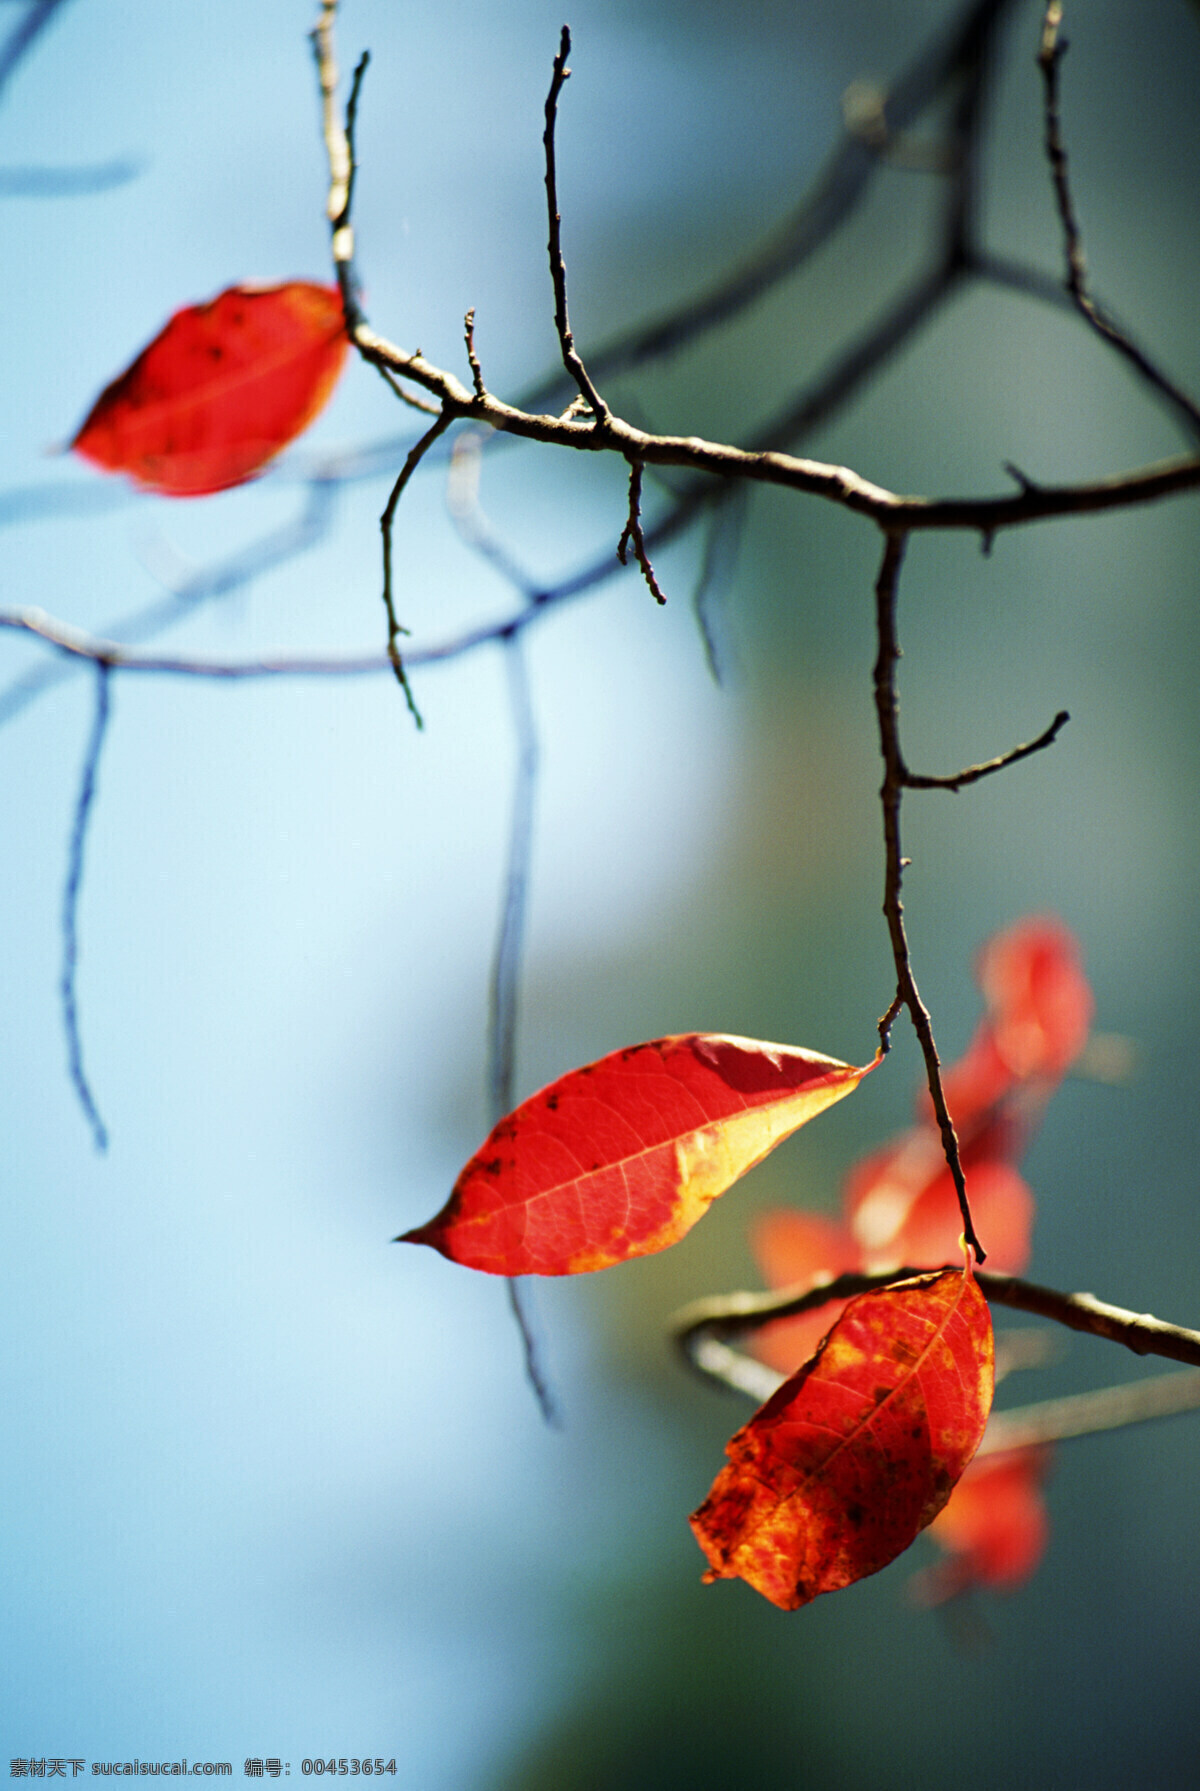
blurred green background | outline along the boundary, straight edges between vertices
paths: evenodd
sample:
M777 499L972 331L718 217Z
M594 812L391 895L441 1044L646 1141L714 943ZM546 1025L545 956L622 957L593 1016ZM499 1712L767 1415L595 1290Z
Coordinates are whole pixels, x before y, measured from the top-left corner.
M118 678L82 894L80 994L88 1067L113 1143L98 1160L67 1085L56 995L65 844L90 712L87 678L62 683L0 734L6 1377L2 1745L6 1755L223 1759L383 1754L416 1791L785 1786L1191 1788L1196 1782L1200 1426L1189 1418L1063 1446L1051 1490L1052 1547L1028 1589L943 1620L905 1603L925 1543L877 1577L789 1618L737 1583L705 1589L688 1525L746 1408L689 1380L664 1341L664 1317L686 1298L753 1283L746 1218L780 1200L832 1207L846 1166L908 1119L918 1066L905 1036L883 1072L758 1169L674 1252L535 1292L540 1337L567 1428L547 1433L527 1392L501 1286L387 1239L431 1215L486 1128L483 1028L514 756L499 655L490 649L415 675L427 730L417 735L390 680L242 686ZM629 1041L695 1027L786 1040L863 1062L890 994L871 689L873 530L827 506L761 490L718 610L724 688L713 685L688 604L701 553L693 536L657 556L665 612L630 571L539 623L528 648L543 756L519 1052L519 1092ZM1047 525L998 540L916 539L901 590L903 731L914 767L947 772L1073 717L1054 749L964 794L911 796L905 808L909 937L945 1052L964 1046L978 1009L969 962L988 932L1026 912L1057 911L1081 937L1103 1027L1137 1041L1129 1085L1066 1084L1026 1164L1040 1201L1033 1275L1187 1324L1197 1322L1197 498L1136 513ZM327 246L306 3L65 5L2 96L0 167L135 159L138 177L90 196L5 197L4 603L34 603L90 629L162 596L164 575L218 561L294 516L306 457L408 431L409 416L358 366L282 470L245 490L191 504L123 495L80 466L42 458L173 310L243 278L325 277ZM838 133L847 84L895 74L951 6L579 0L558 143L573 325L582 348L688 297L793 207ZM555 362L541 183L541 110L561 17L545 0L344 3L342 63L372 47L360 122L359 255L372 321L460 374L467 305L490 386L509 397ZM806 450L904 492L1000 492L1008 459L1036 479L1090 478L1181 451L1177 427L1075 319L1031 300L981 287L952 302ZM1200 30L1182 0L1068 9L1064 124L1096 287L1178 379L1198 389ZM888 168L848 227L764 302L667 364L610 382L609 398L663 428L740 440L881 310L923 256L937 178ZM330 535L299 558L183 618L170 643L193 652L372 650L380 644L377 478L345 487ZM615 546L626 508L621 470L522 446L485 460L481 501L515 554L551 581ZM1014 7L986 138L982 216L989 246L1056 272L1060 247L1040 145L1037 5ZM454 538L435 469L406 495L397 534L401 613L421 644L508 610L512 592ZM1009 1402L1135 1377L1144 1366L1080 1337ZM36 648L5 638L5 677L41 662Z

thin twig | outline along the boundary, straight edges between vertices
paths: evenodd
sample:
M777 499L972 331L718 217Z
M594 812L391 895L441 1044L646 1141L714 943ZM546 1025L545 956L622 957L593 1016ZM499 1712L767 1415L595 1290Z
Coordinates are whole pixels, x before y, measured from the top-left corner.
M628 516L617 547L617 558L622 566L626 565L630 546L648 587L658 604L665 605L666 597L659 585L647 547L642 525L640 509L643 467L640 461L635 460L630 463Z
M753 305L816 254L863 200L882 161L878 148L846 129L813 184L790 213L741 261L710 286L667 314L643 323L599 346L588 357L597 378L630 371L648 362L672 355ZM1015 11L1016 0L967 0L957 15L922 45L906 68L886 88L886 110L891 131L903 133L947 91L974 59L977 42ZM551 404L562 387L562 375L543 380L527 397L527 408Z
M96 1150L106 1152L109 1138L85 1071L79 1022L76 985L79 955L78 934L78 905L81 892L87 831L96 791L99 764L110 716L110 666L98 661L95 671L95 705L92 726L84 757L69 842L67 870L62 903L62 957L60 977L60 994L70 1080L92 1133Z
M1045 13L1037 61L1043 80L1044 108L1044 143L1062 229L1066 268L1065 287L1079 313L1098 336L1123 357L1146 383L1159 392L1181 416L1193 439L1200 437L1200 406L1163 373L1095 301L1089 292L1083 244L1070 186L1068 159L1061 128L1060 91L1060 66L1068 45L1059 36L1063 9L1062 0L1049 0Z
M423 728L423 721L414 699L399 648L399 635L409 633L399 622L395 607L393 587L393 527L396 510L405 489L425 453L453 422L453 415L444 409L430 428L410 452L394 484L380 519L383 554L383 597L388 623L387 651L395 676L403 691L408 708L418 728Z
M945 789L956 793L962 788L1044 749L1054 742L1058 734L1070 719L1069 712L1060 711L1042 734L1000 756L967 768L950 776L929 776L911 773L905 768L902 779L903 787L910 789Z
M888 533L876 587L877 655L874 670L874 692L885 778L880 789L885 847L885 879L883 911L887 923L897 980L896 996L879 1024L880 1050L889 1049L891 1028L902 1001L908 1012L922 1052L931 1099L958 1201L966 1240L981 1263L986 1257L973 1226L956 1132L947 1106L931 1018L921 998L913 972L903 919L902 882L906 861L902 854L900 820L906 771L899 736L899 703L895 671L900 655L896 619L899 574L906 546L906 536Z
M545 105L545 128L543 136L549 229L548 250L555 299L555 324L564 366L579 390L597 424L607 423L608 407L596 389L575 347L568 316L566 271L561 246L561 217L558 210L556 173L555 132L558 97L571 72L565 63L571 48L570 27L563 25L559 50L554 60L552 80Z

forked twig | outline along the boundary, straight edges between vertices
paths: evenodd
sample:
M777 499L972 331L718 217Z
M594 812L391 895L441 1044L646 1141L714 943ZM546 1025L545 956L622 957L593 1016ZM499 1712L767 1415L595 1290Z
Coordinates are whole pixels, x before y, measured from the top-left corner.
M642 462L634 460L630 464L628 516L617 547L617 557L622 567L626 564L630 546L648 587L658 604L664 605L667 599L658 582L648 551L641 521Z

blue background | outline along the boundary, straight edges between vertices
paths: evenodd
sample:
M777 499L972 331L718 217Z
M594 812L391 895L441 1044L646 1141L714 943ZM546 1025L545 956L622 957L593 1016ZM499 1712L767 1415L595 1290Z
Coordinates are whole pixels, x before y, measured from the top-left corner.
M3 1136L3 1756L244 1758L382 1754L414 1789L758 1785L1191 1787L1196 1781L1196 1421L1064 1445L1051 1492L1053 1547L1029 1589L949 1625L904 1604L908 1560L789 1619L738 1585L704 1589L686 1515L705 1493L743 1408L692 1384L669 1358L663 1319L683 1299L752 1282L746 1215L780 1199L831 1207L845 1166L907 1119L917 1069L911 1047L730 1196L678 1250L605 1276L536 1288L540 1333L567 1428L548 1433L525 1387L502 1287L387 1240L431 1215L483 1133L486 988L503 867L514 755L500 655L491 648L416 675L420 736L388 679L236 686L121 676L88 845L79 987L87 1064L113 1143L98 1159L67 1083L56 993L66 841L91 713L90 679L63 681L0 735L0 1124ZM697 542L662 553L663 613L632 572L546 618L529 643L542 761L519 1065L520 1092L627 1041L695 1027L786 1039L863 1062L889 994L871 698L873 531L817 503L761 492L724 602L725 689L713 686L688 606ZM1054 750L962 796L909 799L907 907L918 971L948 1053L964 1045L977 1011L969 958L990 930L1028 911L1058 911L1081 935L1104 1027L1136 1040L1138 1073L1126 1087L1066 1086L1027 1164L1040 1198L1035 1275L1196 1324L1197 498L1143 511L1022 531L983 559L971 538L917 540L902 588L904 737L919 768L947 771L1036 734L1060 706L1074 718ZM137 162L137 178L90 195L4 198L3 596L98 630L294 517L309 457L410 430L382 383L357 365L281 470L243 491L188 504L138 496L49 451L173 310L243 278L328 277L308 4L66 4L2 96L0 165ZM898 68L948 7L579 1L559 167L575 330L582 346L690 294L792 207L837 131L847 82ZM561 17L549 4L346 2L342 63L372 47L360 125L359 254L371 318L386 335L462 372L461 315L472 304L488 384L508 396L554 363L541 182L541 109ZM1036 478L1093 477L1181 449L1172 424L1075 320L983 289L951 305L809 450L901 491L1001 491L1007 458ZM1089 255L1100 289L1179 378L1196 383L1198 28L1184 5L1103 3L1072 16L1066 119ZM929 180L891 170L845 233L738 325L611 393L666 428L740 439L877 310L919 257ZM241 591L194 609L169 636L180 652L377 650L379 478L345 486L328 536ZM522 447L484 463L482 502L516 554L550 579L615 546L626 506L620 470ZM1039 148L1036 6L1017 7L990 139L985 214L991 243L1055 271L1060 250ZM454 538L434 470L406 495L397 530L401 614L423 644L508 610L512 592ZM1115 1349L1080 1338L1023 1398L1138 1375ZM5 677L43 662L39 648L4 637Z

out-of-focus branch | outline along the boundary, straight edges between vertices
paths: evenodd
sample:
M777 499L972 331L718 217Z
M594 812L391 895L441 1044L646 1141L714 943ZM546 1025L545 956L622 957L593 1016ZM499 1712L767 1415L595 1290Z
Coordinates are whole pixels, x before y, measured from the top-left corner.
M905 1269L888 1276L844 1276L817 1288L779 1290L766 1295L736 1294L694 1303L673 1316L671 1329L688 1365L708 1380L765 1404L787 1377L732 1346L727 1340L770 1322L909 1277L916 1271ZM978 1454L980 1458L1069 1439L1200 1408L1200 1371L1172 1373L1121 1385L992 1413ZM1002 1296L993 1286L1006 1280L981 1271L976 1276L987 1297L1055 1317L1066 1311L1069 1325L1121 1341L1138 1353L1158 1353L1193 1362L1200 1361L1200 1334L1104 1305L1089 1295L1064 1295L1023 1283L1010 1283ZM1166 1347L1154 1349L1144 1341L1148 1327ZM1120 1334L1112 1328L1114 1320L1124 1321ZM1027 1333L1008 1333L1018 1339Z
M1119 1343L1136 1354L1160 1356L1200 1367L1200 1332L1110 1305L1089 1293L1065 1293L1017 1278L976 1269L975 1278L988 1301L1039 1316L1071 1329ZM686 1360L700 1367L697 1350L707 1340L724 1344L776 1320L815 1310L828 1303L879 1290L930 1271L909 1266L877 1274L848 1273L818 1284L808 1283L762 1293L738 1292L697 1301L675 1313L669 1328ZM713 1370L704 1366L701 1371L711 1377Z
M40 34L50 23L66 0L27 0L24 12L0 47L0 94Z
M107 1150L108 1135L85 1071L79 1023L76 984L79 954L78 939L78 913L88 826L94 803L100 759L110 719L110 666L99 660L95 670L95 707L91 731L84 756L69 842L67 872L63 890L60 990L64 1032L67 1044L69 1077L99 1152Z

